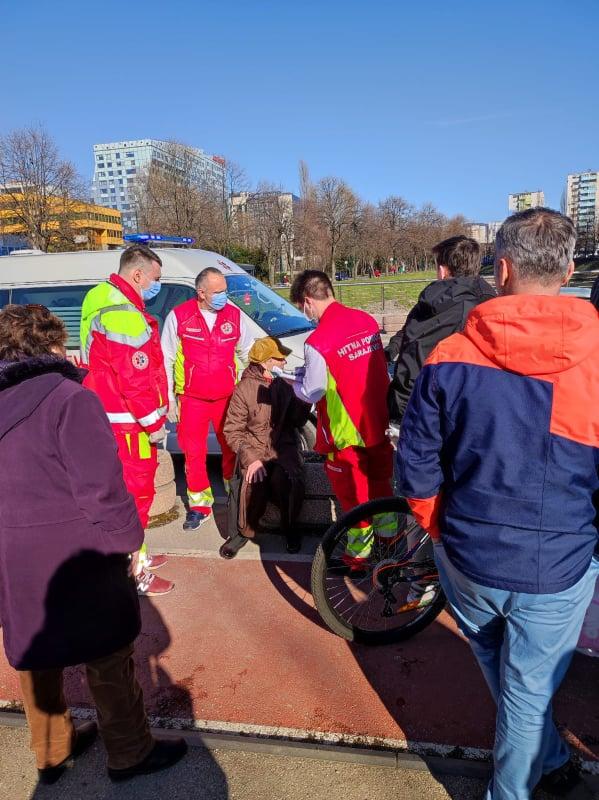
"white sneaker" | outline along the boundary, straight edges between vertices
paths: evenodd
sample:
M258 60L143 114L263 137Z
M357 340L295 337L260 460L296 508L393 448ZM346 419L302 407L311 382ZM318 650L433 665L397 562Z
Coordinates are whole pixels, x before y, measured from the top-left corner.
M399 613L424 608L432 603L436 596L437 588L437 584L425 584L415 581L410 584L410 588L405 603L397 608L397 613Z

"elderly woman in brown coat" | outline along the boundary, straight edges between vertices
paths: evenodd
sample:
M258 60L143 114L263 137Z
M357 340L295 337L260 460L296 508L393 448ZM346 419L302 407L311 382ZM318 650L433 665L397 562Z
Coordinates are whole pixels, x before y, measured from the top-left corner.
M303 462L299 451L297 430L305 424L309 416L310 406L297 399L291 387L275 373L282 369L291 351L274 338L266 337L256 341L248 354L250 362L232 396L224 428L224 434L229 445L237 455L239 469L243 478L238 504L239 509L237 531L229 531L229 537L220 550L221 556L230 560L254 536L269 500L279 507L281 514L281 530L286 537L287 551L294 554L300 550L302 540L294 526L304 498Z

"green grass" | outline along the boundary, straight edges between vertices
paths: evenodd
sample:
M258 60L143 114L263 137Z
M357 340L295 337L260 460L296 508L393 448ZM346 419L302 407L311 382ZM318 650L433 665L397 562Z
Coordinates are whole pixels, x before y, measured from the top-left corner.
M349 306L366 310L375 313L399 311L409 311L415 303L420 293L427 284L436 279L436 271L426 271L386 277L335 282L335 292L338 300ZM276 291L285 298L289 298L289 288L277 288Z

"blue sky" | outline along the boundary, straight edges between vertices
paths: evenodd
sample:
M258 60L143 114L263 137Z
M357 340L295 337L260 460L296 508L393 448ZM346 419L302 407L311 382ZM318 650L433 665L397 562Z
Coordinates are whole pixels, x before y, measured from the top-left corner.
M0 133L40 121L52 133L64 155L72 159L87 178L92 174L92 143L145 137L177 139L240 162L253 181L268 180L296 192L298 160L307 161L314 179L330 174L341 176L364 198L373 201L398 193L414 204L430 201L447 214L460 213L482 222L505 217L509 191L545 189L547 203L558 207L567 172L599 167L599 60L596 43L599 8L597 0L414 1L292 0L125 2L80 3L69 0L4 2L0 18L3 32L0 48Z

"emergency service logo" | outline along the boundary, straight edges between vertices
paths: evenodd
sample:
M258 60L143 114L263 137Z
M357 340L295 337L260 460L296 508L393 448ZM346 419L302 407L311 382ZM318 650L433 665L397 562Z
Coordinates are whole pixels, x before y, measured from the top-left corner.
M139 370L142 370L147 368L149 364L149 359L148 355L141 351L136 351L132 357L132 363L135 368Z
M233 326L230 322L226 322L221 325L221 333L224 335L228 335L232 333L233 331Z

